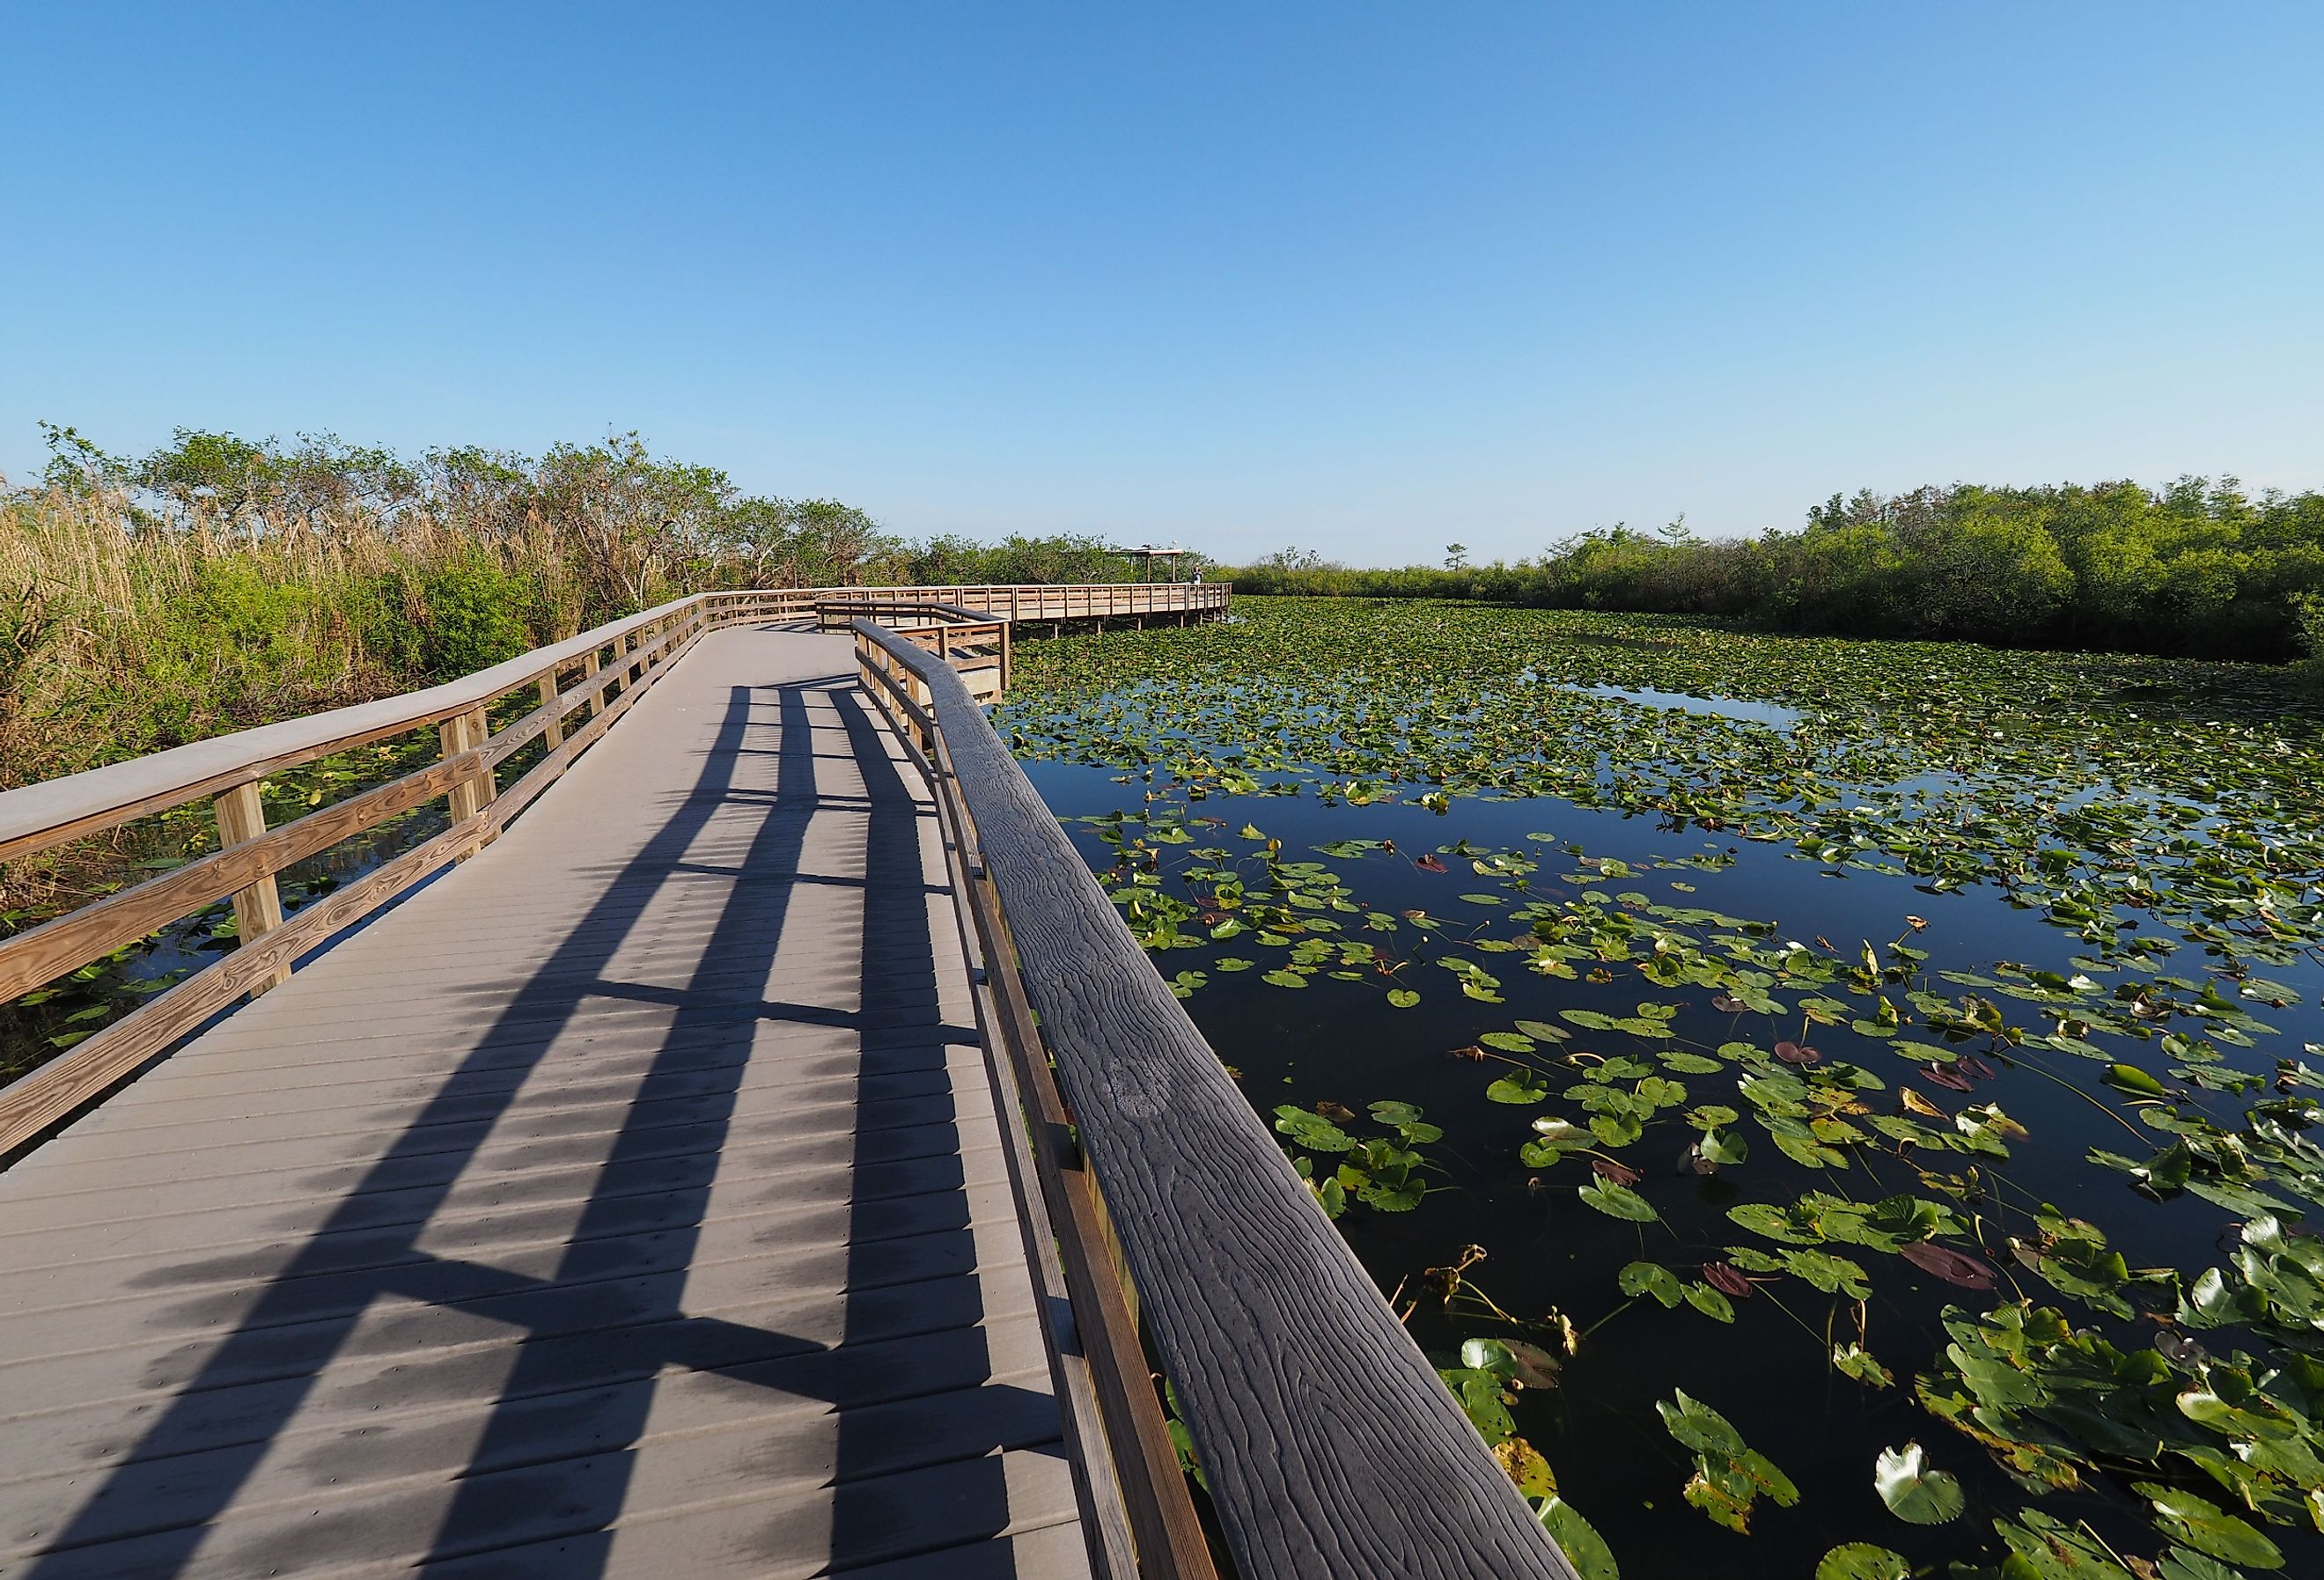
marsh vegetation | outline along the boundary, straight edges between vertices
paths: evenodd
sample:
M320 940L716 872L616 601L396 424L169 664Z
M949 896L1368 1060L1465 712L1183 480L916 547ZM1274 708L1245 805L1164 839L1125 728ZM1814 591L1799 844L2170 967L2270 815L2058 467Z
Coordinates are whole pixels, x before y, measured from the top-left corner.
M1090 537L1018 538L986 546L947 536L908 541L843 502L750 494L719 470L657 456L632 434L525 456L473 447L439 447L414 459L318 435L286 442L189 429L144 456L113 455L70 429L51 429L49 467L29 486L0 489L0 790L467 674L607 621L688 593L737 587L974 581L1065 582L1129 577L1130 561ZM12 1078L83 1040L237 940L232 910L223 903L0 1008L0 1079ZM196 805L0 866L0 934L15 932L216 847L208 808ZM275 824L418 768L437 748L423 732L275 775L261 790ZM443 825L441 808L423 808L283 877L284 898L294 910Z
M1934 1573L2184 1580L2324 1568L2324 1243L2306 1228L2323 1204L2324 722L2286 670L2251 665L1760 635L1695 621L1429 602L1239 598L1230 625L1025 643L1018 697L996 720L1143 942L1508 1469L1588 1575L1748 1571L1858 1580Z
M1448 545L1443 566L1371 570L1334 567L1315 552L1287 550L1228 573L1243 591L1262 594L1478 598L1538 606L1717 615L1777 631L1932 638L2280 661L2324 652L2324 493L2247 492L2236 479L2186 477L2153 489L2131 482L2014 487L1955 485L1886 496L1866 490L1810 507L1802 528L1735 538L1702 539L1679 521L1652 532L1618 525L1573 534L1531 559L1471 567L1462 545Z

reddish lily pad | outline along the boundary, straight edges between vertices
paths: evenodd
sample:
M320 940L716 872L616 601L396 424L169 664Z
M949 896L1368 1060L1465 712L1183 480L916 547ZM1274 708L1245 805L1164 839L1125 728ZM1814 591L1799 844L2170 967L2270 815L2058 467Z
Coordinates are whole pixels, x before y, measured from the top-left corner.
M1996 1274L1991 1266L1981 1260L1950 1249L1924 1242L1913 1242L1899 1247L1898 1254L1927 1272L1956 1286L1978 1290L1989 1289L1995 1287Z

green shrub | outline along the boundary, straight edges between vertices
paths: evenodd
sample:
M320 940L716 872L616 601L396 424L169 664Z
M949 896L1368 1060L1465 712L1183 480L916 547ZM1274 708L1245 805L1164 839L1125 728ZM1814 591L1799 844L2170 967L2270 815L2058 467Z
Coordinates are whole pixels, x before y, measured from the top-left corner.
M421 580L419 592L419 666L423 673L438 681L457 678L519 656L535 645L529 621L534 591L523 578L480 557L467 557L431 568Z
M1963 485L1886 498L1866 491L1812 507L1804 528L1738 540L1702 541L1677 524L1653 534L1618 525L1573 536L1536 559L1453 570L1419 565L1394 570L1347 569L1294 549L1217 576L1250 593L1491 599L1541 606L1718 615L1775 629L1876 637L1919 637L2282 661L2313 651L2296 616L2302 598L2324 597L2324 494L2246 495L2233 480L2187 478L2153 492L2132 483L2006 488Z

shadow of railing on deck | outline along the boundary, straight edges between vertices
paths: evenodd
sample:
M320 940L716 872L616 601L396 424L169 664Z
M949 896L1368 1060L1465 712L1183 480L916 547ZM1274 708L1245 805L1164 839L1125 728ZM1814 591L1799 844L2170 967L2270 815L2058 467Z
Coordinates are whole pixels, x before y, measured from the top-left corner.
M297 1462L320 1483L345 1472L465 1470L447 1505L439 1487L421 1514L393 1495L326 1506L256 1557L280 1571L408 1542L412 1518L437 1519L426 1566L588 1578L604 1571L664 1371L712 1374L837 1409L829 1566L899 1555L892 1502L860 1483L922 1463L908 1400L991 1375L945 1042L973 1036L911 1005L937 988L916 797L846 681L735 688L699 778L384 1151L253 1301L236 1291L235 1326L42 1552L33 1580L104 1574L180 1575L334 1363L393 1357L362 1386L380 1410L362 1433L320 1435ZM844 1214L845 1314L840 1345L685 1310L683 1299L755 1040L769 1021L853 1026L862 1034L847 1138L853 1185ZM549 1110L564 1131L521 1147L523 1169L596 1170L552 1272L539 1278L423 1249L431 1223L543 1060L595 1002L624 998L665 1003L674 1011L608 1149L588 1109ZM808 823L818 813L862 812L868 825L859 1010L769 1002L764 993L797 883L847 881L798 873ZM675 993L608 980L615 955L667 883L709 876L695 847L716 815L741 803L760 817L687 989ZM1056 1449L1056 1406L1038 1391L986 1386L972 1406L982 1448ZM1010 1518L998 1456L970 1455L946 1480L954 1530L1000 1531ZM827 689L866 781L861 799L819 790L808 690ZM526 1330L512 1365L506 1346L420 1350L438 1313L382 1307L414 1301ZM745 762L766 754L753 707L776 703L775 793L736 781ZM215 1259L152 1274L152 1288L217 1284ZM776 1523L761 1557L798 1557L798 1535ZM483 1428L451 1406L492 1397ZM956 1428L939 1458L963 1455Z

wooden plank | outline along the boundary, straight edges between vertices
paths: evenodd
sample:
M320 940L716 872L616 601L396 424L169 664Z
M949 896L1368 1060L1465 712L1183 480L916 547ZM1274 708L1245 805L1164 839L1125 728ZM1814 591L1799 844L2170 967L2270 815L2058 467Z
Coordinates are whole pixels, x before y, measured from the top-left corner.
M219 845L222 849L258 839L267 831L260 784L247 781L219 792L215 800L214 812ZM232 901L239 943L245 947L282 924L283 916L279 890L271 871L233 892ZM290 970L287 962L257 981L251 990L254 995L288 981Z
M1572 1580L1572 1572L1135 941L1062 830L954 673L885 632L856 627L926 685L1015 942L1025 988L1120 1241L1152 1337L1182 1400L1236 1566L1245 1580L1305 1576Z
M760 642L723 642L717 661L678 666L703 632L675 622L616 661L647 665L632 686L451 835L473 843L534 799L502 844L340 946L0 1178L0 1346L21 1383L0 1418L0 1567L69 1532L42 1574L371 1572L429 1560L431 1570L559 1574L583 1542L604 1575L795 1574L898 1563L970 1575L996 1562L1065 1577L1091 1572L1074 1477L1059 1449L1049 1310L1037 1298L982 1058L957 1029L973 1016L960 951L869 930L866 904L932 918L945 903L927 803L871 795L872 820L919 844L918 864L864 845L870 767L895 745L866 743L822 688L773 707ZM617 719L630 720L564 797L535 799ZM787 1025L761 1012L770 993L844 1020ZM333 895L220 965L282 947ZM768 858L765 833L801 818L796 855ZM490 744L547 732L546 701ZM675 842L660 827L674 808L705 821ZM835 639L794 672L826 676ZM765 931L766 894L796 886Z
M53 1427L44 1468L122 1460L132 1448L138 1418L190 1379L198 1363L184 1331L131 1332L123 1326L119 1343L68 1345L56 1353L30 1354L11 1373L10 1413L46 1415ZM340 1397L318 1397L314 1413L330 1430L355 1413L359 1397L408 1365L445 1372L514 1335L477 1331L525 1300L524 1291L483 1288L390 1314L349 1335L332 1387ZM1033 1316L1035 1301L1002 1237L993 1236L973 1271L945 1270L850 1289L843 1318L849 1344L873 1344ZM848 1280L845 1247L827 1245L807 1258L773 1253L692 1264L685 1315L763 1325L773 1332L829 1333L835 1295ZM649 1341L679 1317L637 1317L661 1271L634 1270L576 1287L557 1309L531 1312L524 1328L535 1343L629 1330ZM262 1389L282 1374L280 1361L257 1352L207 1369L223 1406L187 1436L189 1451L239 1441L230 1390ZM281 1323L272 1340L291 1353L330 1317ZM413 1389L401 1407L419 1414L441 1402L443 1394ZM941 1261L931 1250L947 1233L912 1240L931 1268ZM576 1176L570 1202L588 1196L587 1176ZM557 1392L567 1378L540 1378L540 1392ZM696 1168L688 1178L697 1190L715 1171ZM844 1153L831 1176L850 1178Z
M547 715L542 724L541 735L547 747L553 749L561 742L563 708L554 670L542 674L537 685L541 708Z
M476 818L496 792L490 769L454 781L447 792L447 806L450 818L456 824ZM445 760L478 753L484 741L484 723L480 712L474 710L448 718L439 725L440 752Z
M0 862L214 793L220 789L466 713L527 683L544 667L582 654L655 615L675 611L693 600L683 599L451 682L416 692L226 735L108 766L0 793Z
M0 1091L0 1155L5 1155L124 1077L211 1014L283 968L303 952L475 846L487 833L481 817L456 825L308 908L283 924L181 983Z
M290 1240L261 1237L247 1208L225 1216L247 1231L239 1238L177 1238L156 1247L106 1258L86 1256L42 1267L11 1266L11 1312L0 1328L10 1335L12 1363L56 1353L44 1344L85 1350L116 1334L136 1343L156 1338L205 1290L246 1293L257 1281L279 1277L295 1261L300 1278L337 1276L458 1257L510 1266L587 1243L684 1231L701 1214L701 1191L693 1186L605 1197L594 1189L595 1178L577 1182L579 1197L462 1212L446 1207L424 1217L376 1222ZM798 1181L720 1207L729 1232L757 1243L751 1254L780 1261L826 1261L829 1250L853 1245L865 1248L847 1277L867 1286L877 1260L890 1261L889 1278L915 1277L971 1240L989 1242L975 1260L1016 1234L1017 1201L1006 1177L969 1185L950 1183L918 1197L893 1197L859 1213L843 1186L823 1202L803 1198ZM149 1273L169 1277L171 1299L122 1295ZM586 1198L595 1207L588 1234L574 1234L576 1203ZM415 1249L413 1230L425 1224L426 1246ZM174 1225L189 1231L202 1224L180 1218Z
M198 860L0 942L0 1001L10 1000L93 959L394 816L434 799L479 765L469 757L431 765Z

